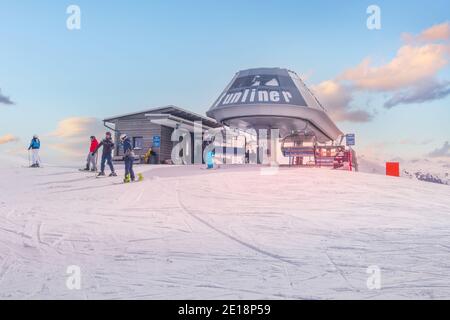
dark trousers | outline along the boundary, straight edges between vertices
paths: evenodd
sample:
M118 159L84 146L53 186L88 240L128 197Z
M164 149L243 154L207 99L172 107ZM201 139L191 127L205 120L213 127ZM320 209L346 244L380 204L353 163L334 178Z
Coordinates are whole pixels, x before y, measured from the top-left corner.
M124 158L125 164L125 177L127 177L129 173L131 180L135 180L135 176L133 168L134 160L134 158L132 157L128 157L128 156Z
M105 163L107 162L108 165L111 171L111 172L115 172L112 161L112 155L110 154L102 154L101 165L101 172L104 172L105 168Z

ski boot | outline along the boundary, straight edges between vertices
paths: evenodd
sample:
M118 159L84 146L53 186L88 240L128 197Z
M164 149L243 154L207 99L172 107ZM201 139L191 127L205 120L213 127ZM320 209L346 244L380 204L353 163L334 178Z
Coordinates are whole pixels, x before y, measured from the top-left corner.
M118 175L114 172L113 172L108 176L111 177L115 177Z
M138 173L138 177L137 181L140 182L144 180L144 178L142 174L143 173Z
M98 175L98 177L105 176L105 173L104 172L100 172Z
M124 183L130 183L131 182L131 178L130 174L127 174L124 179Z

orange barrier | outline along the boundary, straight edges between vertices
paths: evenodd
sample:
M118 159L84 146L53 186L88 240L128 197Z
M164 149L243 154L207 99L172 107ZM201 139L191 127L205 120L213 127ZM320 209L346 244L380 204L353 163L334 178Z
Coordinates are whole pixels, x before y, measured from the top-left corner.
M386 174L387 176L400 177L400 164L397 162L387 162L386 165Z

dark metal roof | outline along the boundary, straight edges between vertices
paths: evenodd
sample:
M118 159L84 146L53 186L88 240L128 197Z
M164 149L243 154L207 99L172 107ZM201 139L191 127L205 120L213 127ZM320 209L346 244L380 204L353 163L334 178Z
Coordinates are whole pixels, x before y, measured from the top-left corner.
M201 121L205 125L214 128L218 128L223 126L215 120L206 116L203 116L181 108L174 106L170 105L168 106L154 108L132 113L125 114L113 117L110 117L103 120L105 122L113 122L116 120L126 117L141 114L153 114L151 113L160 114L168 114L184 119L194 122L197 121Z

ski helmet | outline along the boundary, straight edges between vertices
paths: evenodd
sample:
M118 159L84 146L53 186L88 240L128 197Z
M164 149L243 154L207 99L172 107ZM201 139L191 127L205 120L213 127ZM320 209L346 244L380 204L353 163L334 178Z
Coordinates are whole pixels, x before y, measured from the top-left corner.
M127 138L127 135L126 134L122 134L120 137L120 140L123 141Z
M38 135L36 134L34 135L33 136L34 139L38 139Z

